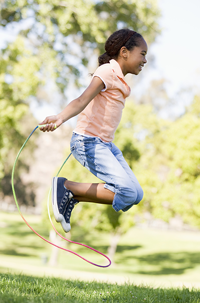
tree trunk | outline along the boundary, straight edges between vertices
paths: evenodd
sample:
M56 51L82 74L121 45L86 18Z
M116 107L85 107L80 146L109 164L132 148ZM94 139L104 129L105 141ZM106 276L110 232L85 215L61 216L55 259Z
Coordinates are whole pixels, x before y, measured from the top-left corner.
M51 256L49 261L49 265L52 266L56 266L58 261L58 258L59 248L58 248L54 246L52 246L52 251ZM61 240L59 236L58 236L54 230L51 230L50 233L50 241L55 244L59 246L61 245Z
M110 245L108 249L108 257L111 259L112 265L115 265L114 261L114 257L117 247L119 240L121 236L121 234L118 230L117 232L113 233L115 232L111 233L111 238Z

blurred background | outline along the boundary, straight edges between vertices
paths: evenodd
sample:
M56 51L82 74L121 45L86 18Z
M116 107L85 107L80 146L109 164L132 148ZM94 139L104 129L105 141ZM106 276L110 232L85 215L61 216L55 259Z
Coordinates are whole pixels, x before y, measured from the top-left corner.
M111 281L125 281L163 283L162 285L200 285L198 277L200 242L200 64L199 56L200 42L199 36L200 20L198 14L200 7L200 0L142 0L73 1L45 0L0 0L0 212L0 224L2 240L0 244L0 271L20 271L28 274L66 276ZM82 92L90 82L92 74L97 67L97 58L104 50L104 44L108 36L117 29L128 27L141 33L148 44L147 64L139 76L127 75L126 79L132 90L123 112L123 116L114 141L121 150L144 190L144 197L141 203L125 213L117 213L109 206L80 203L72 213L72 230L66 238L85 243L108 254L114 263L106 270L95 268L72 255L57 250L41 240L29 230L18 214L11 188L11 172L17 152L34 127L47 116L57 113ZM104 263L103 259L89 251L60 240L52 229L47 216L46 202L51 180L69 153L69 141L76 122L75 117L53 133L34 133L20 157L16 167L15 178L15 187L20 209L29 223L44 236L54 242L79 253L95 262ZM59 175L78 182L99 182L71 157Z

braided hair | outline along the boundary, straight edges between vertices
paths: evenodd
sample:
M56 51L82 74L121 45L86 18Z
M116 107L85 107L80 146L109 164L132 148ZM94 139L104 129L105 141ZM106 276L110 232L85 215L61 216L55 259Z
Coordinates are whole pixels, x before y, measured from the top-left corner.
M139 46L139 40L144 37L138 33L132 30L128 29L120 29L122 30L115 31L107 40L105 44L105 48L106 52L104 54L100 55L98 59L99 63L99 66L109 62L112 59L116 59L118 56L121 48L124 46L129 50L133 49L135 46Z

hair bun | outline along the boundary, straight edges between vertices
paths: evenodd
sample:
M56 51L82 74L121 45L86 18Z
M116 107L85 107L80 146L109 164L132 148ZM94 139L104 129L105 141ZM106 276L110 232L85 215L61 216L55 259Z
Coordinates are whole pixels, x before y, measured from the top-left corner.
M99 65L99 66L106 63L110 63L108 62L113 58L109 55L108 54L106 51L104 54L100 55L98 59Z

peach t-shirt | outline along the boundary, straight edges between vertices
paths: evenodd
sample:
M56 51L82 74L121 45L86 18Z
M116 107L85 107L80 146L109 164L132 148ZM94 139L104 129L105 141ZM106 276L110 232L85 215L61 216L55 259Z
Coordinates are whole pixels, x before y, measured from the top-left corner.
M93 76L94 77L98 77L102 80L105 85L105 87L86 107L79 115L76 128L75 128L74 132L86 135L99 137L104 141L109 142L114 139L114 134L118 126L121 119L122 111L124 107L125 103L125 98L130 95L130 88L125 81L125 79L120 66L116 60L112 59L109 63L104 64L98 67Z

